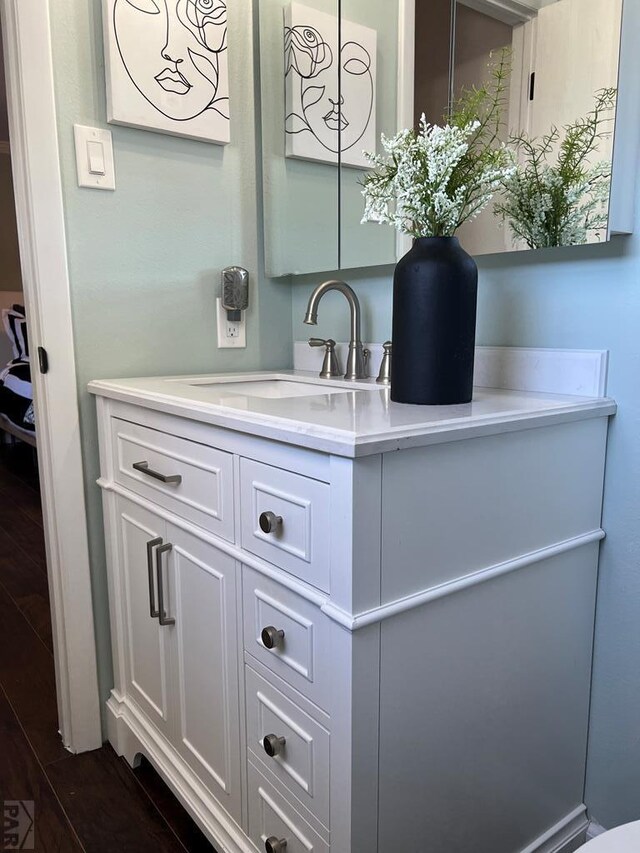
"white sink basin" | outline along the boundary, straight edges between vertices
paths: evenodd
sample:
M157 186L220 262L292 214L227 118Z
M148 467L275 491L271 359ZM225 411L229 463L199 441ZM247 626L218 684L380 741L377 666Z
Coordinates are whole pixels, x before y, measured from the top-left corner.
M237 395L262 398L277 399L310 396L331 393L348 393L349 389L306 383L275 379L259 380L221 383L209 382L202 383L196 382L186 384L203 386L214 385L216 389L216 393L222 396L231 395Z
M195 387L210 393L211 398L221 401L237 398L288 399L290 398L345 394L358 390L372 390L371 384L347 382L339 379L310 381L286 376L273 376L265 375L254 377L249 375L241 377L202 377L171 379L166 381L188 387Z

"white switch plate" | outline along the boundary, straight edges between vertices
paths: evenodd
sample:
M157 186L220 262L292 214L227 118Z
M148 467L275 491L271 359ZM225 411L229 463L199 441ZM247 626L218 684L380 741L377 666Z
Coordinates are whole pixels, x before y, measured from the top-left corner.
M227 312L222 306L221 298L217 298L216 302L217 324L218 348L246 348L246 328L245 311L241 312L241 320L237 322L230 322L227 318Z
M103 129L78 125L74 125L74 132L78 186L109 190L115 190L115 168L111 132ZM104 174L99 173L99 168L104 168ZM97 146L102 146L101 156Z

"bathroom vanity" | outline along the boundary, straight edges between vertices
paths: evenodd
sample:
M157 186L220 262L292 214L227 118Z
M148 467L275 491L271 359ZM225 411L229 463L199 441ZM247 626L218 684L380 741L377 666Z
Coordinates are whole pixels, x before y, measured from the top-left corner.
M551 853L578 835L586 826L583 792L593 632L607 423L616 406L605 398L478 389L469 405L433 408L391 405L387 389L370 382L326 381L306 373L95 381L89 388L97 396L115 684L107 704L109 740L132 765L143 754L154 765L221 853L328 853Z

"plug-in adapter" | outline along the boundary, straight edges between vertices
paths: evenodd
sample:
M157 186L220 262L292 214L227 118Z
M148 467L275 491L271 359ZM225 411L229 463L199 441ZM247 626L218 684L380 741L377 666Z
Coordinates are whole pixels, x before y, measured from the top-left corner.
M222 279L221 296L222 305L227 313L227 317L230 322L239 322L241 319L241 311L246 310L249 302L249 273L244 269L238 266L231 266L222 270L221 279Z

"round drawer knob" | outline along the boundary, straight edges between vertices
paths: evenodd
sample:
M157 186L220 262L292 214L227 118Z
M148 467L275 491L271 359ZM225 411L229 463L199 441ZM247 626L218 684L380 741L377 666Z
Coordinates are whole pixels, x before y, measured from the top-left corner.
M266 853L285 853L287 846L287 839L279 839L274 836L268 837L265 842L265 849Z
M261 513L259 517L259 526L263 533L268 534L275 532L280 528L283 522L283 518L269 511Z
M281 753L286 745L286 741L285 737L279 737L274 734L269 734L264 737L262 742L264 750L269 757L273 758Z
M261 639L264 646L268 649L272 649L282 644L286 633L282 630L279 630L272 626L266 626L261 633Z

